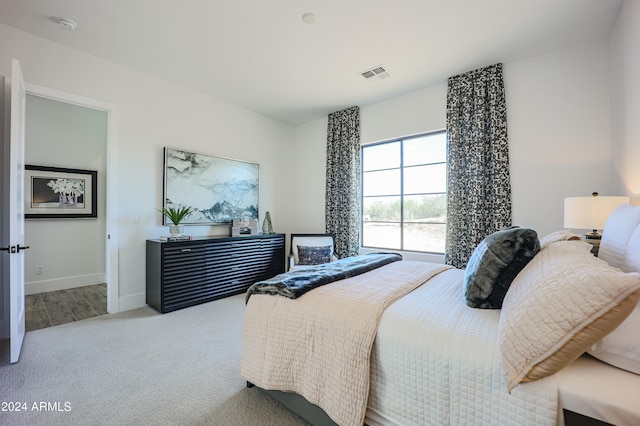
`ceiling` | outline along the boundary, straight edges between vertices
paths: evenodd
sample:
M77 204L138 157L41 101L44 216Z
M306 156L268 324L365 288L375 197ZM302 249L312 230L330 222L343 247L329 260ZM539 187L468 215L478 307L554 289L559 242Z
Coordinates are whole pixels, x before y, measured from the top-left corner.
M508 62L606 36L610 30L622 0L246 0L0 0L0 22L62 44L189 87L293 125L318 119L334 111L354 105L365 105L444 81L449 76L498 62ZM361 77L361 73L378 65L385 67L391 76L385 79ZM57 22L61 16L77 22L76 31L64 30ZM315 24L303 23L302 15L309 12L316 14Z

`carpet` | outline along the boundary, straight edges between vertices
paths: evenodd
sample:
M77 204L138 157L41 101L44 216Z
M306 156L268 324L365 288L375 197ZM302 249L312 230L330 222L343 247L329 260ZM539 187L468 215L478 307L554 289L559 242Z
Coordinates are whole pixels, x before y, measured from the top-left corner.
M33 331L26 334L20 361L10 365L5 358L0 364L0 424L5 425L279 425L309 425L258 388L248 388L240 375L244 298L242 294L162 315L148 307Z

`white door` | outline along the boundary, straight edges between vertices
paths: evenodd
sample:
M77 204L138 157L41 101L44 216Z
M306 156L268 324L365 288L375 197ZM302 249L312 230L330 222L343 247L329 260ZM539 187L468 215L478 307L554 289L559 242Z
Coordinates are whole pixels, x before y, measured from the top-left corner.
M11 362L14 363L18 361L25 333L24 251L26 248L24 242L24 196L25 120L26 90L19 62L13 58L12 63L10 117L10 129L9 200L5 205L9 205L9 245L7 254L9 258L10 292L10 340Z

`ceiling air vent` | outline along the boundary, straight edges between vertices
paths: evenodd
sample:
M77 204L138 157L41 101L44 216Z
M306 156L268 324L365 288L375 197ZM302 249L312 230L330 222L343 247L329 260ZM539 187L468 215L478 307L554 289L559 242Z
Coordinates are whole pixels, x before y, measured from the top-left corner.
M389 78L391 75L383 66L379 65L377 66L369 69L361 73L361 74L364 78L369 79L375 76L376 76L381 79Z

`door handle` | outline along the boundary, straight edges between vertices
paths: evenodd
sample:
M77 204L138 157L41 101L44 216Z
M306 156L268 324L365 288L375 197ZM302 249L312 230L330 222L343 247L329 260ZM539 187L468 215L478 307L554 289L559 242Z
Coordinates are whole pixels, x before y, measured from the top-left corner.
M28 246L19 246L21 245L14 246L8 245L10 246L0 248L0 251L5 251L12 254L21 252L19 251L21 250L25 250L31 248Z

